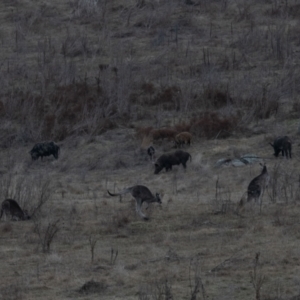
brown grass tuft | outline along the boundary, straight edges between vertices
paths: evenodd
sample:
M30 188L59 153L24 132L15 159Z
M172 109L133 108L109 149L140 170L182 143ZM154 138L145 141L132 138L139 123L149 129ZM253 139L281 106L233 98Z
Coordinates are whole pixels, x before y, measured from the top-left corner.
M141 128L137 128L136 131L136 137L142 139L147 136L149 136L150 133L153 129L153 127L139 127Z
M175 123L174 128L178 133L183 132L189 132L192 125L191 123L183 122L177 124L176 125Z
M141 88L143 92L150 95L154 94L155 90L155 87L153 83L146 83L146 82L142 84Z
M11 223L5 223L1 228L1 232L4 233L12 232L13 229Z
M171 87L162 88L160 92L154 97L148 99L147 104L152 106L157 105L162 105L163 109L170 110L174 110L172 109L179 110L180 108L180 103L179 98L181 94L181 89L175 86L171 86Z
M224 91L221 89L216 88L211 86L209 86L204 90L203 95L204 99L206 99L207 104L208 102L208 107L212 108L213 109L217 109L223 107L232 103L232 99L230 96L228 91Z
M169 128L163 128L161 129L155 129L150 132L149 135L152 139L154 141L166 139L171 140L175 138L175 137L178 133L175 129Z
M195 135L200 137L213 138L226 138L230 135L237 124L237 118L232 116L230 117L221 117L218 113L214 112L205 112L201 118L195 118L190 122L194 125L191 126L191 132Z

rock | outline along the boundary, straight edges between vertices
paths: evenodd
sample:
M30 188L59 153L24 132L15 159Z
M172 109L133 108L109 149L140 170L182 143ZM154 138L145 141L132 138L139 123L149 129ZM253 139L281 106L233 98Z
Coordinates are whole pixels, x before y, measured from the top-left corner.
M261 162L261 158L254 154L246 154L239 158L232 159L228 159L222 158L217 161L216 164L217 167L224 165L228 166L231 165L237 167L244 166L250 164L256 163L257 162Z
M257 155L253 154L245 154L247 155L243 155L240 159L248 162L248 164L252 164L256 162L260 162L261 161L261 157L260 159Z
M234 159L231 161L231 165L235 166L236 167L245 166L245 164L242 160L238 159Z

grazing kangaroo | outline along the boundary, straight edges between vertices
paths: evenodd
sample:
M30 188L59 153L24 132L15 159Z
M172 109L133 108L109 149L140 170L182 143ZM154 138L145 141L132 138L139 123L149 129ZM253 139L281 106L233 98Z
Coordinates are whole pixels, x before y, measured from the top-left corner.
M1 206L0 219L1 219L4 212L6 216L10 215L11 216L11 220L19 221L20 220L26 220L30 219L30 218L25 210L23 211L15 200L11 199L7 199L3 201Z
M148 203L147 204L146 210L148 208L149 204L150 203L155 202L162 203L160 196L157 192L155 196L151 193L151 191L145 186L141 185L137 185L125 189L118 193L114 194L110 193L107 189L108 194L111 196L120 196L120 202L122 199L122 195L127 193L131 193L131 194L136 201L136 210L140 217L144 219L144 220L148 220L148 218L142 213L141 209L143 202L144 202Z
M267 188L270 178L269 174L268 173L267 168L265 164L263 165L261 164L263 167L261 174L253 179L250 183L248 187L247 194L248 194L247 201L248 202L252 200L253 199L261 205L263 203L261 202L265 189Z

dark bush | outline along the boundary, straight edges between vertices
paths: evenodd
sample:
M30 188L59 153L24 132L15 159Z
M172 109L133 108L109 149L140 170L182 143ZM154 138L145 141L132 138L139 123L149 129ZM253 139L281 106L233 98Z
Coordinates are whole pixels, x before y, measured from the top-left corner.
M113 100L100 93L96 85L89 85L84 81L80 82L75 82L71 84L57 87L51 93L44 96L35 96L31 93L15 92L13 101L9 101L9 94L5 103L0 102L0 117L8 117L22 123L22 140L26 135L26 141L38 139L41 140L61 140L72 134L100 134L115 127L116 125L112 117L118 114L117 106L113 104ZM119 120L126 120L123 115L119 114ZM5 115L1 115L2 110L7 112ZM23 109L15 109L20 107Z
M169 128L163 128L159 129L153 129L149 134L150 137L152 137L153 141L160 140L161 138L161 140L165 139L165 138L169 140L173 140L178 133L175 129Z
M272 115L276 115L278 111L279 105L278 99L267 99L264 97L261 99L252 99L252 98L244 100L241 101L244 108L248 113L253 115L254 119L267 119L271 117Z
M177 124L176 125L175 123L174 128L178 133L183 132L189 132L191 127L191 124L190 123L182 122Z
M136 129L136 134L137 138L140 138L141 139L145 137L145 136L149 136L150 133L153 129L153 127L140 127Z
M100 293L104 292L107 288L107 286L106 282L102 281L100 282L96 282L92 280L87 282L78 290L79 293L84 294L96 293Z
M179 110L180 108L180 104L179 97L181 94L181 89L175 86L171 86L171 87L162 88L155 96L151 97L147 100L146 99L146 104L152 106L158 105L162 105L162 108L168 110L173 110L171 109Z
M208 108L217 109L225 106L231 103L232 103L232 99L230 96L228 91L224 91L217 88L213 88L210 86L209 86L204 90L203 94L203 98L206 100Z
M195 118L191 120L191 133L198 137L215 138L225 138L229 136L237 125L237 117L232 116L226 117L221 117L218 113L214 112L206 112L199 118Z

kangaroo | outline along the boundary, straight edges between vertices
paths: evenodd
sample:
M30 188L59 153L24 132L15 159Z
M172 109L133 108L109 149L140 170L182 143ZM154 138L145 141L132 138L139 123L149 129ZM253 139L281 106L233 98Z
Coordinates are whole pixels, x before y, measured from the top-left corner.
M266 164L262 165L263 167L261 174L253 179L250 183L248 187L247 194L247 202L251 201L253 199L261 205L261 201L265 190L268 186L269 181L270 177L267 170Z
M20 220L26 220L30 219L30 215L29 217L26 210L23 211L15 200L11 199L7 199L2 202L0 215L0 219L1 219L4 212L6 216L11 215L11 220L19 221Z
M150 203L155 202L162 203L160 196L157 192L155 196L151 193L151 191L145 186L141 185L137 185L125 189L118 193L114 194L110 193L107 189L108 194L111 196L120 196L120 202L121 202L123 194L130 193L132 196L136 201L136 210L140 217L145 220L148 220L148 217L147 217L142 213L141 208L144 201L147 205L146 209L148 208L149 204Z

